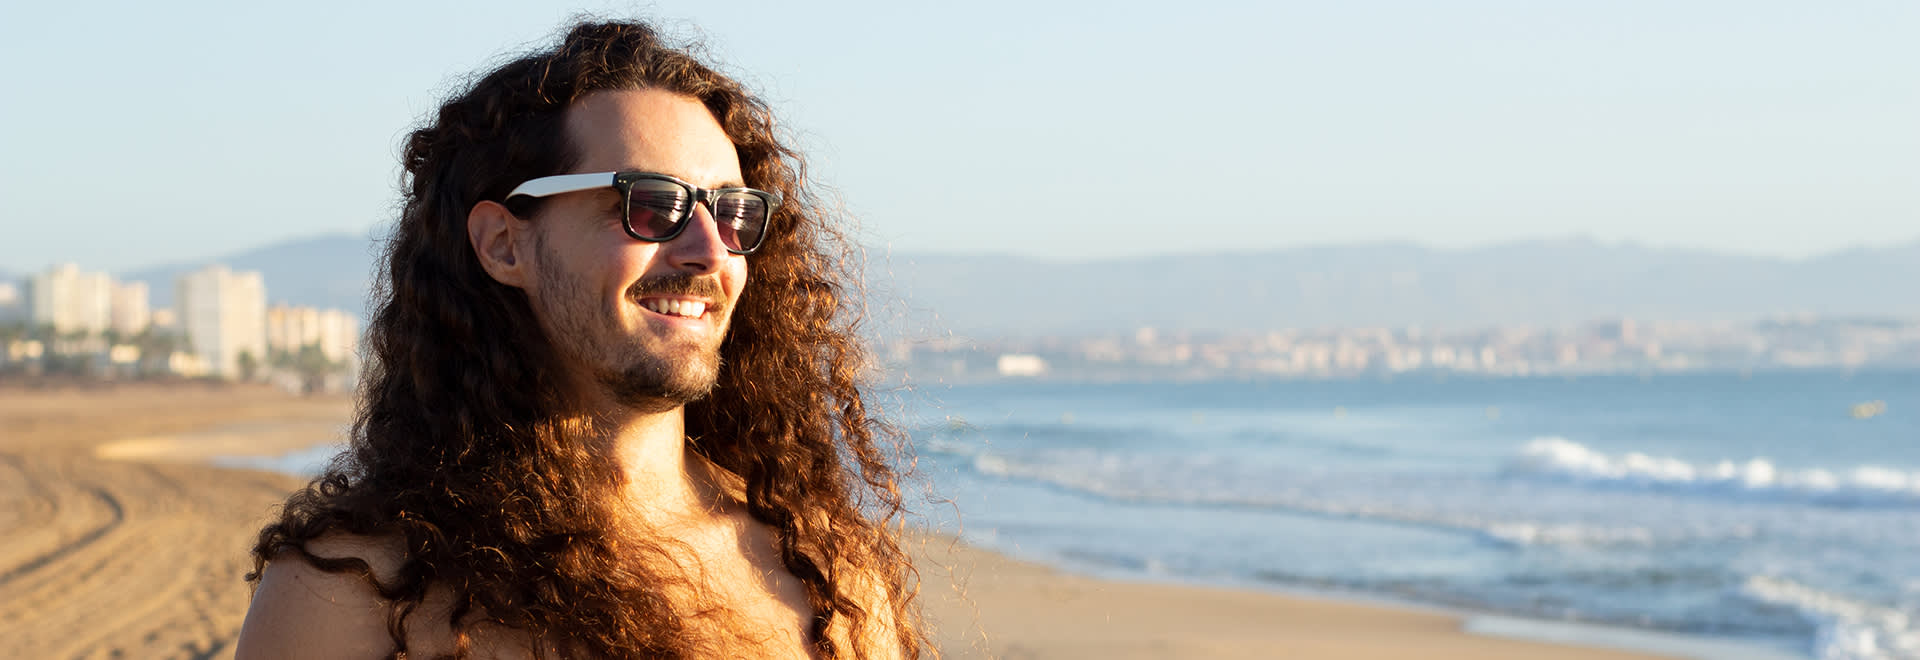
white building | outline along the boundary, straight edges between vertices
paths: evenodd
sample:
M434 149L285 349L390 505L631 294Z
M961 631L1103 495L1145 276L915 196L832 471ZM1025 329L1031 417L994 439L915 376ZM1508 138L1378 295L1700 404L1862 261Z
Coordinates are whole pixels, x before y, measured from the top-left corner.
M150 310L150 326L158 332L168 333L178 335L179 323L177 309L170 306Z
M358 337L356 320L342 310L282 305L274 305L267 313L267 346L270 351L298 354L305 346L317 345L325 357L331 362L346 363L353 361Z
M0 322L8 322L25 319L21 297L18 287L10 282L0 282Z
M100 334L110 327L112 298L114 286L112 278L104 273L83 272L74 264L63 264L28 278L28 320L33 325L51 325L57 333L83 332L89 335Z
M150 290L145 282L114 283L110 291L109 326L123 337L130 337L147 329L151 322Z
M1001 376L1016 377L1034 377L1044 374L1047 370L1047 363L1040 356L1029 354L1003 354L998 357L996 366L998 372Z
M179 276L176 285L177 317L189 351L205 364L209 375L231 380L242 377L241 354L249 355L254 364L265 367L268 357L266 342L266 295L262 276L255 271L235 272L222 265L214 265Z

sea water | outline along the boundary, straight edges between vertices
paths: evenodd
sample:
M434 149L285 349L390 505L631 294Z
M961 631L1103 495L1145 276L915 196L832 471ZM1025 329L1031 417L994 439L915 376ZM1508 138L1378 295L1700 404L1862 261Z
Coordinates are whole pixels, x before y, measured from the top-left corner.
M1486 379L1427 375L1386 380L1104 384L1022 382L910 388L886 414L910 434L927 497L914 497L914 508L927 525L1020 557L1109 576L1338 592L1504 615L1484 622L1486 632L1523 630L1527 621L1566 621L1745 640L1822 660L1920 659L1920 371L1779 372ZM339 448L319 447L271 459L232 459L233 464L313 475Z
M1118 384L1010 383L915 388L903 408L928 488L952 506L921 506L932 523L999 550L1075 569L1152 578L1340 591L1521 617L1753 640L1822 660L1920 658L1920 371L1788 372L1500 379L1423 376L1387 380Z

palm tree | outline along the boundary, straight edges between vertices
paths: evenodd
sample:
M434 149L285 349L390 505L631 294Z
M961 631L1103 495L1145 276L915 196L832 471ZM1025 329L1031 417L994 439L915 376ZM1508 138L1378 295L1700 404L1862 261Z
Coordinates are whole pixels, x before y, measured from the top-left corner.
M345 363L337 363L329 359L318 343L312 343L301 347L298 353L292 357L294 369L300 376L304 390L308 393L316 392L323 388L326 377L343 369Z
M141 355L140 362L149 374L164 374L168 372L167 363L172 354L184 347L183 338L175 334L157 331L150 325L131 338L131 343L137 347Z
M240 380L249 382L254 380L260 366L258 359L249 351L242 350L237 357L237 366L239 370Z

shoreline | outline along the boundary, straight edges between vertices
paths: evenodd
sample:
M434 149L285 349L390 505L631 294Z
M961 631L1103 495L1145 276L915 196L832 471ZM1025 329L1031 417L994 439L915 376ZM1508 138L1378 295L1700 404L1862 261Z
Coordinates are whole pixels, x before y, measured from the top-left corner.
M1795 650L1788 640L1766 640L1642 628L1599 622L1556 620L1400 598L1384 593L1233 579L1209 579L1162 573L1148 573L1061 559L1042 557L989 542L982 542L944 532L929 532L1010 561L1032 565L1041 569L1094 580L1182 589L1204 589L1242 592L1300 601L1334 603L1420 615L1436 615L1457 620L1463 633L1483 637L1644 654L1655 657L1703 660L1815 660L1807 652Z
M220 657L228 655L249 595L240 576L252 568L244 550L274 504L306 478L218 461L222 457L270 457L334 442L351 412L345 397L298 398L265 388L155 388L128 386L78 391L0 391L0 472L9 472L0 489L0 604L0 637L19 640L32 657L116 652L135 657ZM954 537L916 533L910 540L922 574L922 605L945 657L1124 658L1140 657L1489 658L1555 657L1588 660L1702 656L1690 648L1641 639L1625 646L1604 627L1577 626L1570 631L1535 622L1347 594L1082 571ZM113 571L89 579L85 568L102 562ZM231 547L231 553L193 553L206 547Z

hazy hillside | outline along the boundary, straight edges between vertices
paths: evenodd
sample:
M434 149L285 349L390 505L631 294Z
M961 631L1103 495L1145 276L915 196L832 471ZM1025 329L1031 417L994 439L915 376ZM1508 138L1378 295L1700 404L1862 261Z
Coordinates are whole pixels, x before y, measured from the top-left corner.
M1374 325L1471 326L1494 323L1574 323L1611 316L1675 319L1747 319L1787 313L1920 316L1920 242L1889 248L1851 251L1799 262L1570 240L1517 243L1465 250L1436 250L1402 243L1060 263L1021 258L927 255L876 256L873 271L891 274L893 302L880 315L917 333L947 331L971 334L1043 334L1092 332L1142 326L1197 330Z
M177 275L213 263L224 264L236 270L256 270L262 272L270 303L285 303L342 309L362 315L369 289L373 265L381 245L367 236L337 234L283 242L221 257L148 268L119 274L122 280L148 282L154 307L171 304Z
M1674 319L1748 319L1791 313L1920 317L1920 242L1876 249L1859 249L1797 261L1564 240L1525 242L1462 250L1437 250L1410 244L1350 245L1255 252L1062 262L1017 257L871 253L869 267L875 325L922 336L951 332L980 335L1104 332L1146 326L1168 329L1220 330L1367 325L1475 326L1494 323L1573 323L1613 316ZM139 270L121 276L151 283L157 305L171 301L176 274L212 261L265 273L270 300L361 311L379 246L366 236L334 235L286 242L217 259Z

